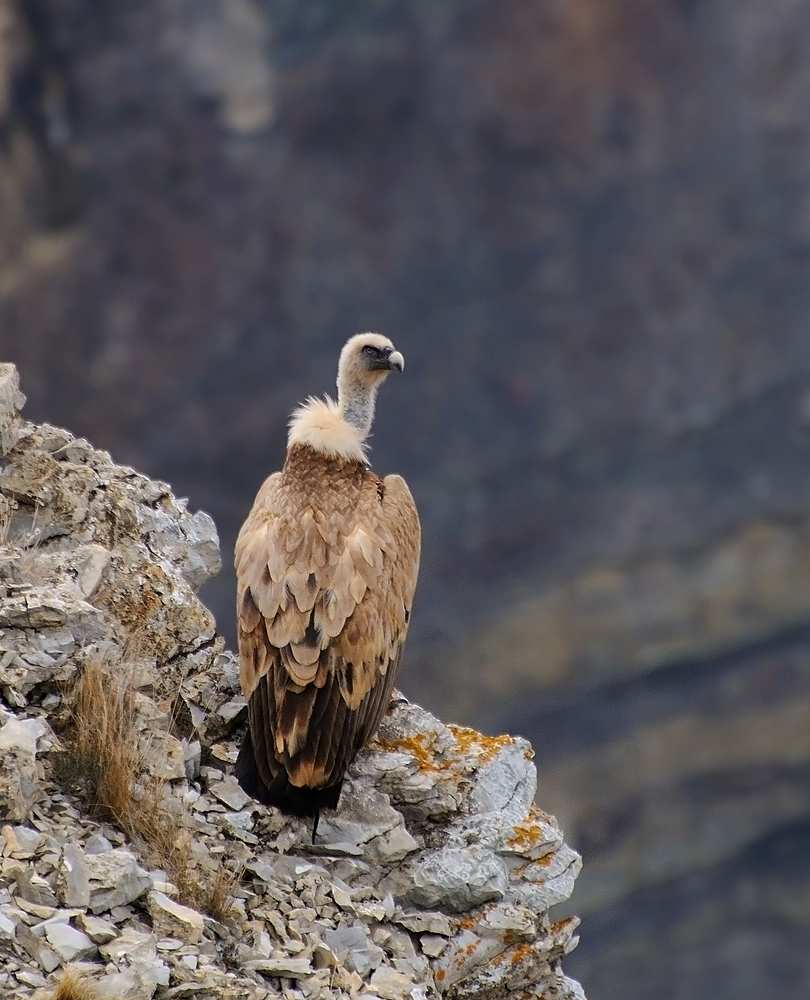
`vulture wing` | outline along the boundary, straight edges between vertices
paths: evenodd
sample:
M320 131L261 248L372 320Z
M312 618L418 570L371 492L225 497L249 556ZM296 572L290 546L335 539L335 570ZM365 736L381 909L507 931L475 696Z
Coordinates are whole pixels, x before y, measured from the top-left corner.
M245 788L259 799L296 815L316 815L321 807L336 807L345 771L355 755L376 730L389 703L406 636L419 565L420 527L415 504L403 478L394 475L382 480L359 463L324 458L307 449L293 449L283 471L266 480L241 531L236 546L237 602L241 685L249 707L249 731L236 770Z

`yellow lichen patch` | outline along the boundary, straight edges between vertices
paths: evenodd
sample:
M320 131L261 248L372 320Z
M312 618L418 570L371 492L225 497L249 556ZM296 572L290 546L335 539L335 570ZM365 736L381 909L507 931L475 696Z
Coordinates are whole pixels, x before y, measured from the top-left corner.
M463 753L474 751L477 755L481 764L489 762L501 749L514 743L514 738L506 734L493 737L484 735L471 728L450 724L448 728L455 739L459 750Z
M515 964L532 952L532 948L530 944L524 943L520 943L506 948L508 949L500 953L491 960L493 964L499 965L508 962ZM504 942L508 947L510 943L505 936Z
M411 737L405 737L390 739L377 736L373 742L381 749L388 752L407 752L415 758L418 769L425 771L438 771L439 767L435 760L430 743L426 737L421 733Z
M509 955L509 958L513 964L515 964L531 953L531 946L525 943L517 945Z
M574 915L551 923L549 929L550 934L557 935L567 928L568 926L573 925L571 930L576 929L580 922L580 919Z
M442 969L438 969L435 973L435 977L440 983L446 976L446 970Z
M515 824L514 829L515 833L505 841L507 846L522 850L528 850L540 841L542 834L542 830L538 823L527 822L520 824Z

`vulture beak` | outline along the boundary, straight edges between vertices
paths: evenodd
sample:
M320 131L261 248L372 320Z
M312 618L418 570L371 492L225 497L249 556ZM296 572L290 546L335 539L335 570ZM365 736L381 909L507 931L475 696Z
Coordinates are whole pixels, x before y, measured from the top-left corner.
M388 357L388 364L391 369L397 369L401 374L404 370L404 356L398 351L393 351Z

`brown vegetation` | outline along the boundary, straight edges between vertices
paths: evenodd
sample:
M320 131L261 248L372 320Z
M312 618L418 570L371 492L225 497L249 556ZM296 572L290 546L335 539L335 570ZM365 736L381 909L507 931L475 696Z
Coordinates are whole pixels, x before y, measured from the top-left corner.
M177 887L182 901L220 920L227 920L231 908L230 895L236 876L221 865L213 872L195 866L190 846L191 832L182 815L168 809L165 782L151 777L145 767L145 746L138 731L134 688L125 676L114 676L98 663L91 661L86 664L78 683L66 700L68 717L62 753L58 755L57 777L67 789L82 796L94 813L112 822L162 870Z
M89 978L72 967L68 967L63 972L52 996L52 1000L98 1000L98 994Z

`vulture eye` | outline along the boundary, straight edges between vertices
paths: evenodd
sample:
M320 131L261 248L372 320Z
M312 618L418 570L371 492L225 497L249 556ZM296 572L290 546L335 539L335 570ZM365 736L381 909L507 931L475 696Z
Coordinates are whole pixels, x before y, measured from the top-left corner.
M377 348L371 345L366 345L362 348L364 353L369 356L375 356L379 354L379 352Z

